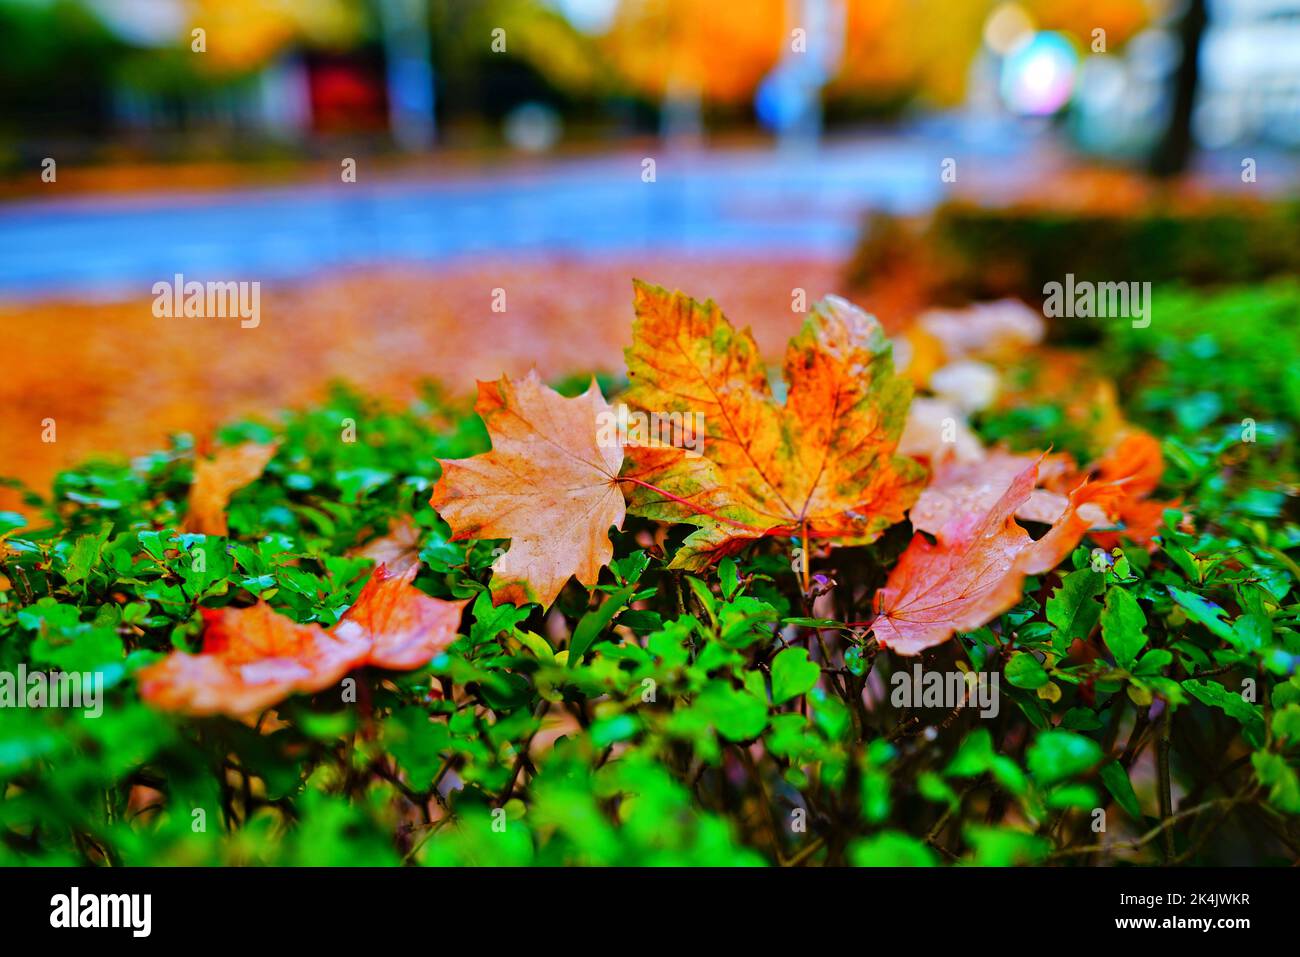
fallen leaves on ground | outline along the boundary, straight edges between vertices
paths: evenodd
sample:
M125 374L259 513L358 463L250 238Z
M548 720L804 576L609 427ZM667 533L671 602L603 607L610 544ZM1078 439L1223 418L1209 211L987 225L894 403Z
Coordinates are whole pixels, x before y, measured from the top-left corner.
M1026 577L1051 570L1074 549L1090 524L1081 509L1092 502L1104 510L1112 506L1118 494L1113 484L1084 483L1071 494L1065 510L1042 538L1035 541L1015 520L1016 513L1028 502L1038 481L1039 464L1037 460L1015 476L1009 486L986 512L964 512L953 517L938 532L934 544L918 532L875 597L876 616L871 628L878 642L902 655L915 655L950 638L954 633L976 629L1016 605Z
M142 670L138 676L141 699L161 709L199 716L222 714L237 717L257 713L296 693L312 693L334 684L365 660L370 643L357 634L344 639L329 633L315 623L302 624L276 612L261 600L249 608L203 609L204 629L202 653L195 655L177 650L161 661Z
M591 317L622 316L626 308L628 276L646 270L685 289L704 287L751 319L760 345L778 350L788 335L790 289L827 287L838 279L842 265L834 259L784 250L764 256L692 255L638 252L635 256L472 256L436 266L397 265L329 271L306 279L263 284L261 313L267 318L256 331L231 331L228 322L160 321L152 315L149 296L113 301L48 300L0 303L9 371L0 381L0 405L9 421L40 423L46 416L58 420L58 442L42 442L40 427L0 429L0 463L34 487L46 489L55 473L108 450L131 457L165 446L171 433L205 434L237 418L273 419L281 409L318 403L327 396L330 382L343 381L375 397L405 403L419 397L424 380L460 385L506 373L520 377L535 366L548 381L577 372L618 368L629 337L627 323L595 321ZM492 315L494 335L484 336L482 323L471 320L483 310L484 290L500 286L503 273L510 276L509 312ZM21 507L22 494L0 485L0 510Z
M984 448L980 439L969 426L961 409L942 399L918 396L912 400L897 451L926 463L935 463L948 458L961 462L976 462L984 457Z
M277 447L275 443L263 444L249 442L221 449L210 459L199 459L195 461L194 474L184 526L185 530L208 535L226 535L228 531L226 510L231 495L259 478L273 457Z
M1151 500L1147 497L1158 487L1164 471L1163 457L1159 441L1148 433L1129 429L1095 465L1098 481L1114 484L1122 493L1114 511L1122 526L1121 531L1096 534L1097 542L1107 548L1114 547L1122 538L1150 548L1167 508L1175 508L1180 503Z
M1041 343L1045 336L1046 326L1042 314L1016 299L1004 299L995 301L973 304L957 309L930 309L916 319L916 328L939 343L944 356L950 361L971 357L1007 360L1020 356L1024 351Z
M865 544L901 518L919 493L925 471L912 460L895 454L911 397L911 385L893 372L889 344L876 320L840 298L819 301L787 349L784 372L787 394L783 405L773 396L757 346L748 330L738 332L711 300L703 302L638 281L635 285L636 320L626 361L632 383L625 401L645 414L704 416L703 450L629 448L626 475L630 512L649 518L697 525L673 560L673 567L698 569L760 537L773 535L839 539L844 543Z
M386 566L390 573L399 574L418 564L419 556L425 532L410 515L403 515L394 521L386 534L374 539L350 553L350 557L361 557L373 560L377 566Z
M455 639L464 608L469 600L449 601L427 596L411 584L418 570L418 563L411 563L404 571L390 570L381 564L376 569L353 605L333 629L334 635L345 640L362 640L368 642L367 664L391 670L411 670L421 667L447 648Z
M986 514L1026 468L1038 462L1037 478L1043 484L1053 484L1073 473L1075 467L1067 455L1039 456L1014 454L1001 449L993 449L975 461L943 460L932 467L931 479L908 516L916 529L936 534L952 519L963 514ZM1067 495L1037 486L1015 512L1016 518L1051 525L1062 516L1069 504ZM1108 516L1097 506L1089 504L1083 507L1083 513L1093 526L1109 524Z
M621 528L626 510L618 479L624 453L620 444L598 442L598 415L612 412L595 383L579 397L564 398L531 373L526 379L480 382L476 410L486 425L493 446L489 452L467 459L440 461L443 471L429 502L452 527L453 540L510 538L510 547L494 562L491 590L494 603L538 603L548 608L571 576L591 586L614 553L608 534L610 526Z
M255 714L294 694L318 692L339 682L349 672L368 663L395 671L419 668L454 641L465 602L430 598L411 584L419 567L413 565L399 575L378 567L348 612L328 631L315 623L298 623L272 609L264 600L245 608L201 609L204 622L203 645L199 655L176 650L161 661L142 669L137 676L141 698L157 708L196 716L225 715L237 718Z

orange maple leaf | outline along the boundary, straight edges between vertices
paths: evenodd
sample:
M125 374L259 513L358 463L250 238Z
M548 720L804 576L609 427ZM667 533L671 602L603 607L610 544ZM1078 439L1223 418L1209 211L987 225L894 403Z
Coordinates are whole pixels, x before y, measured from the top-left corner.
M598 422L611 411L594 381L583 395L568 399L543 384L535 372L520 381L480 382L476 409L486 425L493 446L489 452L464 460L439 460L443 471L429 501L453 529L453 541L469 538L510 538L510 547L494 562L491 591L494 603L538 603L548 608L571 576L591 586L614 552L607 530L622 526L626 508L617 477L624 458L620 443L599 441Z
M465 601L450 602L429 597L410 584L419 568L414 565L400 575L391 575L382 566L377 568L346 615L329 631L314 623L299 623L274 611L264 600L245 608L200 609L204 620L203 646L198 655L177 650L137 674L141 699L158 708L198 716L222 714L239 718L267 709L293 694L318 692L340 681L348 672L367 664L393 670L410 670L422 666L454 640Z
M986 512L965 512L949 520L939 531L934 544L918 532L875 597L876 618L870 626L879 644L909 656L947 640L953 633L978 628L1014 606L1020 597L1025 577L1052 570L1074 549L1091 523L1081 509L1090 502L1108 511L1119 494L1113 484L1085 483L1072 491L1065 509L1044 536L1036 541L1015 520L1016 512L1028 501L1037 483L1039 464L1037 460L1020 472Z
M920 491L925 469L907 457L895 455L912 391L911 384L893 373L890 345L877 320L835 296L817 303L786 351L784 375L788 393L783 405L775 400L755 343L748 329L738 333L711 299L703 303L640 281L635 283L636 322L626 360L632 385L626 396L628 404L650 416L703 416L703 448L628 448L627 489L631 513L658 520L699 525L674 556L672 567L698 569L758 538L771 535L837 539L843 544L866 544L902 518Z
M296 693L313 693L331 685L365 661L371 643L362 636L337 637L314 623L302 624L276 612L262 600L247 608L202 609L204 628L202 653L195 655L178 650L138 673L141 699L159 708L198 716L220 714L237 717L263 710Z
M1002 449L993 449L977 460L964 462L949 457L933 465L930 480L910 512L909 517L914 528L934 534L955 517L965 514L986 514L1010 486L1016 476L1029 466L1038 463L1038 480L1045 483L1064 479L1075 472L1073 460L1065 455L1041 456L1014 454ZM1016 518L1051 525L1063 514L1069 503L1068 496L1037 486L1016 510ZM1104 511L1092 504L1083 506L1083 512L1095 527L1110 523Z
M414 562L400 572L390 571L383 565L378 566L353 605L333 629L333 635L344 640L363 639L370 643L366 664L391 670L411 670L421 667L448 647L455 640L464 607L469 600L451 601L432 598L411 585L420 565Z
M349 557L361 557L373 560L377 566L386 566L389 573L399 574L418 564L420 551L426 531L409 515L402 515L392 523L387 533L349 552Z
M228 531L226 508L232 494L260 477L277 450L277 443L262 444L249 442L219 450L210 460L196 460L184 527L187 531L213 535L226 535Z
M1160 442L1148 433L1135 429L1128 429L1094 466L1099 481L1111 483L1121 490L1122 496L1116 504L1115 513L1123 527L1120 531L1098 534L1094 536L1102 547L1112 548L1123 538L1140 545L1154 548L1152 540L1158 533L1165 509L1179 507L1179 501L1166 502L1147 499L1159 484L1165 470Z

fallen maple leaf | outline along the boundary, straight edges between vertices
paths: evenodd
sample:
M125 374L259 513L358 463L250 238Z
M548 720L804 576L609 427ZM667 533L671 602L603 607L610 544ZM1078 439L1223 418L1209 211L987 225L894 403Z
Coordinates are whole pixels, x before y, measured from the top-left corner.
M226 535L228 531L226 509L231 495L261 476L277 449L277 443L262 444L249 442L219 450L210 460L196 460L184 527L187 531L213 535Z
M464 460L440 460L443 472L429 501L453 529L453 541L469 538L509 538L511 546L494 562L491 591L494 603L538 603L548 608L570 577L592 586L614 553L607 529L622 526L626 508L618 480L624 449L616 442L598 442L598 417L611 411L594 381L583 395L568 399L543 384L535 372L517 383L506 376L496 382L480 382L476 409L486 426L493 445L491 451Z
M788 388L784 406L774 399L756 344L748 329L738 333L712 301L701 302L639 281L634 284L636 317L627 363L632 385L626 396L629 405L650 415L703 415L703 449L629 448L625 473L630 512L657 520L698 525L675 555L671 567L698 569L758 538L771 535L837 539L846 544L865 544L902 518L920 490L925 470L911 459L895 454L912 391L910 383L893 373L890 346L876 320L836 296L818 302L786 351L784 375Z
M456 638L463 610L469 600L451 601L432 598L411 585L420 566L414 562L401 571L390 570L383 565L378 566L353 605L332 630L335 636L347 640L360 639L369 642L366 664L392 670L411 670L421 667L448 647Z
M972 356L992 358L1019 358L1025 351L1041 342L1045 336L1046 326L1041 314L1014 298L975 304L958 309L930 309L916 319L916 327L939 342L946 357L951 360Z
M871 627L879 644L909 656L945 641L957 631L971 631L1013 607L1020 597L1025 577L1051 570L1072 551L1087 530L1090 521L1079 510L1090 502L1106 509L1118 495L1114 486L1095 483L1080 485L1070 496L1065 510L1044 536L1035 542L1015 520L1015 513L1028 501L1037 483L1039 464L1036 460L1014 477L1009 486L986 512L966 512L953 517L939 530L934 543L918 532L875 597L876 616Z
M349 557L361 557L373 560L377 566L385 566L390 574L400 574L417 565L425 531L410 515L403 515L392 523L387 534L375 539L349 553Z
M222 714L238 718L267 709L293 694L318 692L340 681L350 671L367 664L393 670L412 670L425 664L454 640L465 601L450 602L429 597L411 584L418 565L397 576L379 566L347 613L330 631L314 623L302 624L278 613L262 600L247 608L200 609L204 620L203 646L198 655L176 650L161 661L142 669L138 675L140 698L158 708L198 716Z
M1096 535L1098 543L1107 548L1115 547L1121 539L1128 539L1136 544L1152 547L1152 539L1157 536L1165 509L1178 507L1179 501L1162 502L1147 498L1158 486L1165 470L1160 442L1148 433L1135 429L1125 431L1111 448L1094 466L1098 481L1113 484L1123 492L1115 508L1115 514L1122 526L1121 531Z
M138 673L140 697L160 709L200 716L220 714L239 717L263 710L296 693L312 693L332 685L365 660L371 645L365 636L353 635L342 637L328 633L316 623L302 624L276 612L262 600L247 608L202 609L204 628L202 653L194 655L178 650Z
M993 449L975 461L941 460L932 466L930 480L908 515L914 528L934 534L955 517L965 514L982 515L989 511L1026 467L1038 463L1037 478L1044 482L1070 475L1074 469L1072 460L1066 456L1040 456L1014 454L1001 449ZM1043 488L1035 488L1015 512L1016 518L1050 525L1063 515L1070 501L1066 495ZM1110 524L1107 516L1097 505L1089 504L1082 508L1093 527Z
M979 438L968 425L964 413L946 400L921 396L915 396L909 408L904 429L899 441L898 452L931 465L943 461L976 462L984 457L984 448Z

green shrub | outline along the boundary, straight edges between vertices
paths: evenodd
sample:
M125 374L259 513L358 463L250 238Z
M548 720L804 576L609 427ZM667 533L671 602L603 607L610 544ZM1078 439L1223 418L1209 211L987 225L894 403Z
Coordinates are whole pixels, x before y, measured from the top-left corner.
M398 412L339 391L322 408L225 430L223 441L282 441L262 480L233 495L228 539L177 532L194 463L189 439L128 464L98 463L60 475L49 500L28 493L29 514L6 513L0 562L0 669L99 670L106 683L102 716L64 709L0 708L0 860L5 863L544 864L1003 864L1124 859L1205 863L1282 862L1295 841L1300 804L1300 643L1295 596L1300 535L1274 486L1230 480L1231 443L1185 436L1173 445L1166 491L1190 502L1196 531L1170 520L1159 550L1129 549L1098 558L1082 547L1060 572L1030 582L1019 605L993 623L929 652L926 670L971 669L1001 678L998 715L894 701L890 689L919 662L880 652L864 631L872 594L908 539L902 525L870 547L840 549L814 563L819 588L837 582L833 603L812 618L785 547L769 541L697 578L667 570L650 523L631 520L615 540L615 561L591 590L571 582L547 616L535 605L493 607L484 590L497 541L455 542L427 502L438 458L472 455L487 445L478 419L434 397ZM157 713L138 699L132 673L174 648L196 648L202 608L266 599L283 616L330 625L354 601L371 563L348 553L401 515L413 515L421 530L419 588L436 597L473 599L458 641L421 671L359 673L359 704L333 690L290 699L256 726L223 718L185 719ZM1134 773L1159 746L1173 754L1167 776ZM1162 829L1167 794L1184 794L1181 817ZM200 572L189 558L200 545L211 558ZM1255 450L1267 456L1277 438L1265 431ZM1199 380L1170 372L1172 391ZM1093 832L1097 809L1110 821L1106 834ZM359 441L338 441L349 418Z

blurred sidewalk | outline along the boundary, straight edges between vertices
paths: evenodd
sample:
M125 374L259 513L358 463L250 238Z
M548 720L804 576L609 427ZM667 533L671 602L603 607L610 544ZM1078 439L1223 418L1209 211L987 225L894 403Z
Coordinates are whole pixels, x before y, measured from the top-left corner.
M307 183L300 186L167 192L161 182L157 192L24 200L0 205L0 301L41 297L130 297L146 294L153 283L183 272L187 279L263 281L302 277L346 267L445 262L459 257L548 255L717 254L765 257L784 252L823 258L845 258L859 236L862 215L870 206L905 212L927 209L954 187L940 181L940 164L955 148L950 135L892 134L834 142L816 151L784 151L771 147L681 151L662 148L426 177L377 178L361 160L357 183ZM961 177L982 176L1005 184L1036 177L1049 152L1038 142L1010 138L963 143ZM643 182L643 159L655 159L655 182Z

